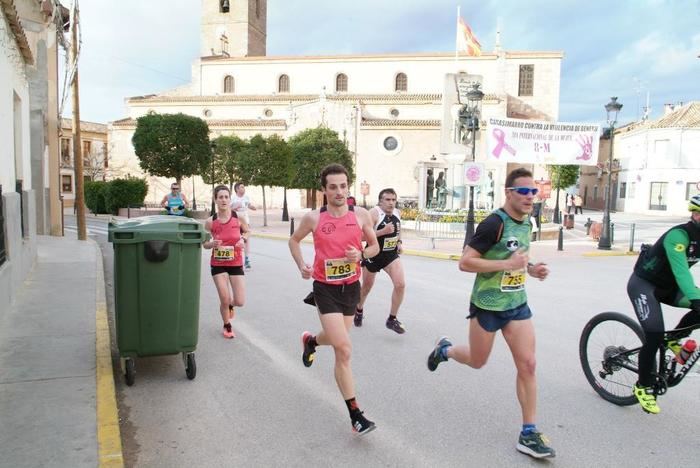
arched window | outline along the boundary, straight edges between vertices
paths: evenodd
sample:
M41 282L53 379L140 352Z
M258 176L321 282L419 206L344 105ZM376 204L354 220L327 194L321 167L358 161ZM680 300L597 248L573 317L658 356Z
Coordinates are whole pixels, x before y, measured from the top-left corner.
M224 77L223 86L223 92L226 93L233 93L235 88L234 87L234 80L232 76L228 75Z
M278 86L278 92L283 93L289 93L290 84L288 75L284 74L279 77Z
M407 75L404 73L399 73L396 75L395 82L395 91L407 91Z
M347 92L348 88L348 79L346 75L342 73L341 73L336 76L336 92Z

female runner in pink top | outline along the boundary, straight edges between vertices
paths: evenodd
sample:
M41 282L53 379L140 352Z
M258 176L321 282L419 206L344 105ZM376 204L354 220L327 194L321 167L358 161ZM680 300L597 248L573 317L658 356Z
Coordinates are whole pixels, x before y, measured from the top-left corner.
M248 233L248 225L237 217L230 207L230 192L228 186L220 185L215 188L214 195L217 208L217 213L205 222L205 229L211 233L212 239L202 244L205 248L213 250L210 262L212 276L220 299L220 311L223 322L223 336L230 339L235 337L230 321L235 317L234 307L242 307L245 302L245 287L243 266L244 248Z

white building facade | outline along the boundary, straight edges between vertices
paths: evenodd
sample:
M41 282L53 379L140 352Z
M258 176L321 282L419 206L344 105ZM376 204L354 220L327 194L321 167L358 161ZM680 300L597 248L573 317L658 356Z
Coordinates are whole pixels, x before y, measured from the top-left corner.
M620 211L636 213L687 216L687 201L690 196L700 193L700 102L692 102L676 108L657 120L629 126L616 132L614 142L614 158L619 160L616 208Z
M556 121L559 113L560 67L563 54L559 52L511 52L499 50L476 57L455 57L451 53L265 57L266 19L267 1L229 1L230 11L223 12L220 0L202 0L202 51L213 53L197 60L192 67L192 83L165 93L127 99L128 116L110 124L111 159L131 175L142 175L131 142L137 118L148 113L182 113L203 118L209 125L212 136L236 134L240 137L277 134L286 139L305 129L324 126L336 131L354 156L356 180L351 192L362 202L358 186L365 181L370 187L367 203L374 203L381 188L393 187L401 198L420 200L425 189L425 171L432 167L436 176L443 171L454 190L448 206L465 207L460 163L471 156L470 148L465 147L463 157L446 159L440 152L440 127L442 123L442 94L446 74L462 72L483 77L482 121L493 116ZM485 161L485 136L487 129L483 128L477 143L476 159L485 163L502 188L507 166ZM168 189L170 181L148 177L150 191L147 201L158 201ZM195 178L195 192L198 200L209 200L211 189ZM292 191L288 195L291 208L304 206L305 194ZM235 40L242 16L251 19L245 37ZM280 206L283 192L277 189L270 198L270 206ZM229 44L247 44L248 49L234 51L238 57L226 51ZM192 196L191 182L182 182L185 193ZM262 198L253 193L251 198L259 202Z

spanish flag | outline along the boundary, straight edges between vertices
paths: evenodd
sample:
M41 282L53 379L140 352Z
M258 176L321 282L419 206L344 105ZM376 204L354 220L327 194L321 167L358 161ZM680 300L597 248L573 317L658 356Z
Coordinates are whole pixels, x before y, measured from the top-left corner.
M461 16L458 16L457 27L456 47L458 51L466 52L469 56L481 56L481 46L469 26L464 21Z

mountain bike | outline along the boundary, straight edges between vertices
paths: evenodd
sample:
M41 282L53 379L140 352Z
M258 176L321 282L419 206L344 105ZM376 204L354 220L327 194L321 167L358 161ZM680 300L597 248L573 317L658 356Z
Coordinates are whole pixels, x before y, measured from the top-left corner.
M638 378L638 355L644 340L644 333L638 322L632 318L617 312L605 312L595 316L587 323L582 332L579 344L579 356L584 373L591 386L604 399L619 406L627 406L637 404L637 399L633 393L633 388ZM679 339L689 332L700 328L700 323L692 326L679 329L667 330L660 348L658 362L655 367L653 390L657 397L666 393L668 389L679 384L700 358L700 347L699 345L682 366L677 362L673 353L668 347L669 342Z

